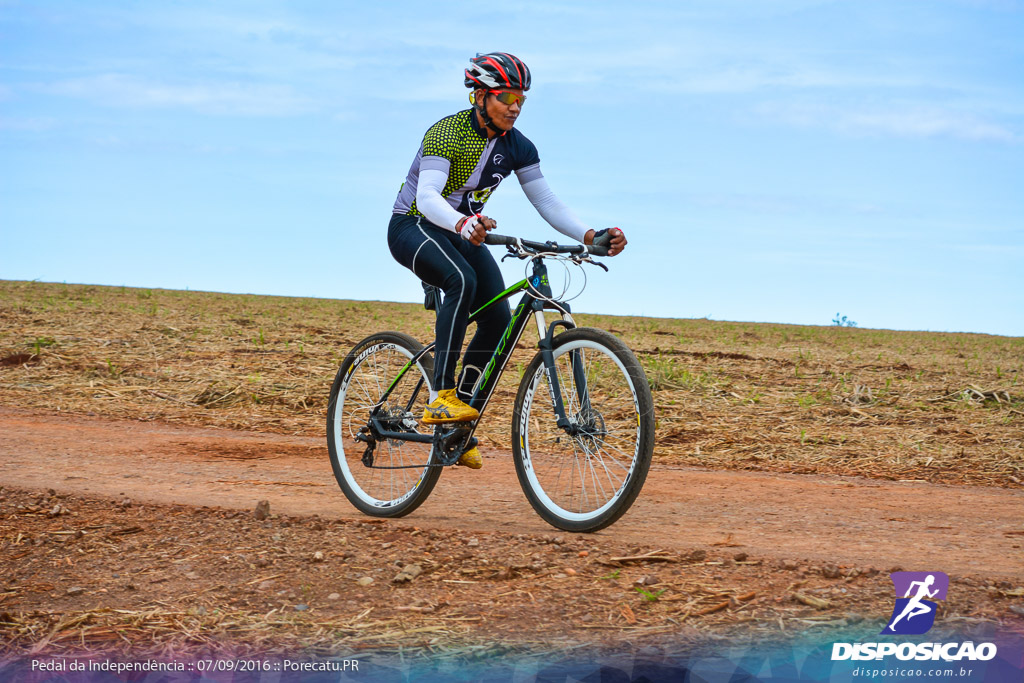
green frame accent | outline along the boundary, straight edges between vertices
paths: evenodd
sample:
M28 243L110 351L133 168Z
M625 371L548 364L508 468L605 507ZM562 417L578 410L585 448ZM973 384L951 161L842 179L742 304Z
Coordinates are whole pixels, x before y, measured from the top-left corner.
M522 291L522 297L513 311L510 320L495 351L482 371L482 376L473 395L467 403L479 410L482 417L491 396L517 343L521 339L531 313L551 309L565 314L569 313L569 307L563 304L547 305L549 300L540 297L551 296L547 280L547 268L541 260L533 262L533 275L542 283L537 290L539 297L532 290L529 279L524 279L507 288L469 316L469 322L475 322L478 316L489 308ZM399 381L412 367L422 354L431 352L435 345L431 343L423 348L415 357L407 362L381 398L381 404L385 401ZM464 443L469 443L479 422L479 418L472 427L457 434ZM389 433L384 437L402 440L424 440L422 435L413 436L399 433ZM554 325L547 331L549 336L541 339L542 350L546 339L554 334ZM435 440L439 437L436 431L431 439ZM553 398L557 403L561 398Z
M479 385L481 388L487 385L500 357L507 347L507 343L512 335L517 343L525 327L525 318L524 313L531 308L526 302L537 299L527 295L513 312L512 318L502 337L498 348L485 367L484 376ZM477 317L489 308L504 300L509 298L520 292L528 291L530 286L526 278L507 288L475 311L470 314L468 322L475 322ZM422 354L433 350L433 344L430 344L406 363L381 397L381 403L389 396L391 392ZM476 403L476 395L470 404ZM489 391L485 394L489 396Z
M398 374L394 381L390 384L384 395L385 396L389 395L393 389L409 370L413 364L413 359L410 359L401 370ZM418 355L413 357L418 359Z
M471 324L476 318L490 307L500 301L508 298L519 292L528 289L529 285L528 280L524 279L519 282L509 287L486 303L477 310L470 314L468 320Z

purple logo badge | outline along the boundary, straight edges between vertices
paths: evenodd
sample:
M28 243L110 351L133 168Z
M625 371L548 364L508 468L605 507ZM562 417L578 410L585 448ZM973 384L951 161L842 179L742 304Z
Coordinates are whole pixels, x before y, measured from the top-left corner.
M933 627L938 603L933 600L945 600L947 595L949 580L948 576L941 572L895 572L890 575L897 597L893 613L888 624L881 634L917 635L925 633Z

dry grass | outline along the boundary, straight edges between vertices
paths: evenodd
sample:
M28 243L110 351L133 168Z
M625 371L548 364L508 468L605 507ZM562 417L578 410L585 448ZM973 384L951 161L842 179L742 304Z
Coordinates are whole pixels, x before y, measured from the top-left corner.
M1021 487L1024 476L1024 392L1020 380L1024 358L1024 339L979 335L580 315L578 322L612 330L638 353L654 389L658 421L658 463L799 473L838 473L893 479ZM309 435L321 434L332 377L348 350L368 333L391 329L404 331L424 341L432 337L432 314L412 304L324 300L0 281L0 400L4 405L116 417ZM511 407L521 371L532 357L536 331L528 331L506 374L479 434L485 447L508 448Z
M248 654L291 653L299 651L308 656L335 656L368 651L393 651L403 648L420 648L432 643L438 651L450 650L460 654L466 647L468 627L457 618L437 618L417 619L413 624L407 619L374 619L365 612L351 617L321 620L286 614L262 615L232 610L200 615L197 611L178 611L155 605L143 610L103 608L61 613L37 612L20 615L5 635L4 652L11 653L75 655L84 652L118 653L137 657L144 654L170 659L185 653L193 654L201 650L215 656L244 656Z

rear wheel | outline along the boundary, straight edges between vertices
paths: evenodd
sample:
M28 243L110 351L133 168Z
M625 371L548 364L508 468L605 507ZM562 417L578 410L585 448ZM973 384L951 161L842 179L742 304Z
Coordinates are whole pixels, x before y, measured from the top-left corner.
M342 364L331 388L327 419L327 437L331 463L336 480L349 501L362 512L376 517L399 517L413 512L427 497L440 477L441 467L430 467L432 443L375 438L371 423L371 411L386 431L431 435L434 429L421 423L424 407L429 401L433 364L429 353L410 363L423 346L412 337L397 331L374 334L358 343ZM380 406L381 398L390 387L392 391Z
M539 352L524 374L515 403L512 434L514 461L521 486L534 509L547 522L560 529L576 532L593 532L612 524L630 508L643 486L652 458L655 426L652 395L643 370L634 354L616 337L607 332L591 328L577 328L558 335L554 341L554 384ZM559 391L569 423L559 427L553 405L552 384Z

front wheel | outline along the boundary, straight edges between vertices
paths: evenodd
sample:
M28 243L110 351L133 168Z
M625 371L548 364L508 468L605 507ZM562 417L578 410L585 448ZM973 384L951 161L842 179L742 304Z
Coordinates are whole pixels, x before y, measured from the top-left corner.
M430 435L434 429L421 423L424 407L429 401L433 364L429 353L412 362L423 347L413 337L397 332L385 332L370 336L358 343L342 364L331 388L327 418L327 439L332 469L341 489L352 504L366 514L378 517L399 517L411 513L425 500L437 482L442 468L431 465L432 443L379 438L379 428L394 433Z
M644 484L653 453L655 425L652 396L643 369L634 354L614 335L594 328L575 328L557 336L553 342L554 373L545 368L542 353L537 354L524 374L514 405L512 437L514 459L519 481L532 506L543 519L559 529L574 532L593 532L611 525L629 509ZM567 418L560 426L554 407L555 395L553 387L557 387Z

